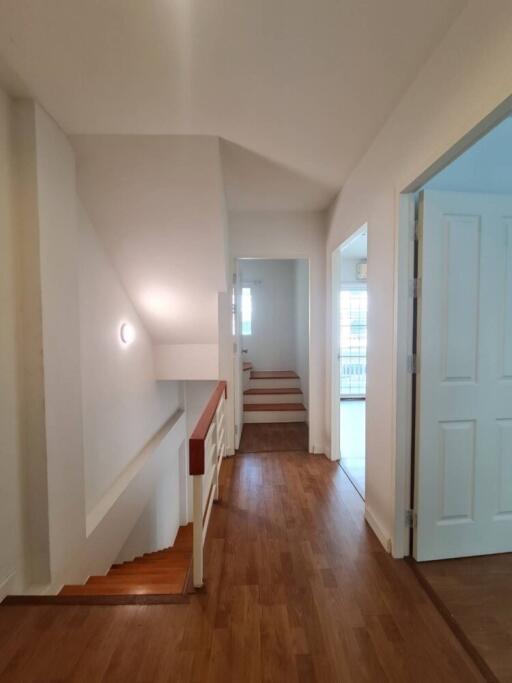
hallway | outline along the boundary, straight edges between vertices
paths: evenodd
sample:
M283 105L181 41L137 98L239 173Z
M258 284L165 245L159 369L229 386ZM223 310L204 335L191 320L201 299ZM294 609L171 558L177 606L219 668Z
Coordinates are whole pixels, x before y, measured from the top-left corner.
M207 590L184 605L103 607L25 606L0 608L0 681L35 682L54 680L92 682L219 681L331 682L396 681L481 681L476 670L404 562L391 560L363 521L363 503L339 467L323 458L295 453L242 454L225 462L222 472L222 501L214 509L207 542Z

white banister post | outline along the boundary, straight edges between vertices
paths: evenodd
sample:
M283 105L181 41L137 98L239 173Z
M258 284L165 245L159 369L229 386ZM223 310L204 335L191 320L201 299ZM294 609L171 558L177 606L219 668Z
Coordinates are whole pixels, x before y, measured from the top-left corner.
M195 588L199 588L203 586L203 483L204 475L197 475L193 477L193 584Z

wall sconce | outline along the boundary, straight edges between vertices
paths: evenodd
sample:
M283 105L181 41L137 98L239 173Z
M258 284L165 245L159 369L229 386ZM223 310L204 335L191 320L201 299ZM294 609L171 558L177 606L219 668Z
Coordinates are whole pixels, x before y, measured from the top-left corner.
M121 342L125 345L129 345L134 341L135 337L135 328L129 323L123 323L120 328L120 334Z

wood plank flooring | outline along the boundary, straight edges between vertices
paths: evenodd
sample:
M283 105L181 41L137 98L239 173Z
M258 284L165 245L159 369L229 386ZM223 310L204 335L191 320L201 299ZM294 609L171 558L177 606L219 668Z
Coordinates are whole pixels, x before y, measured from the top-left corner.
M431 562L415 563L415 571L421 575L454 624L456 629L475 651L477 655L489 671L488 680L495 680L512 683L512 554L501 554L491 556L473 557Z
M239 452L244 453L294 451L308 451L308 425L304 422L299 423L245 423L243 427L239 448Z
M206 592L194 595L188 605L94 607L76 606L10 606L0 608L0 680L19 683L62 681L91 683L103 682L294 683L429 682L471 683L482 678L405 563L390 559L363 520L363 503L340 468L323 457L297 453L241 454L224 462L221 483L221 502L214 507L206 545Z

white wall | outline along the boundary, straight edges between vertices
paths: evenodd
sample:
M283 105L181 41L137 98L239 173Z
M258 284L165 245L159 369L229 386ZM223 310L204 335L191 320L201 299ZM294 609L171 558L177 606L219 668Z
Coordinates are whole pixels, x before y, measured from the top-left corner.
M293 260L271 260L250 259L240 261L241 287L250 287L252 300L252 334L242 336L243 348L248 350L243 359L252 362L255 370L296 370L295 335L295 295L294 264Z
M178 382L155 382L154 377L152 346L151 341L126 293L122 287L110 262L82 205L78 203L80 286L80 321L83 421L83 438L85 454L85 474L86 508L90 511L127 465L165 421L180 405L180 388ZM135 341L129 346L123 346L118 335L122 322L129 322L135 328Z
M213 356L218 355L218 316L218 292L226 290L226 219L218 137L209 136L149 135L85 135L71 138L77 158L79 195L140 318L159 349L158 364L160 378L191 379L196 377L184 375L184 369L198 370L198 366L194 352L194 345L211 345ZM199 379L212 377L210 372Z
M264 258L296 258L308 260L310 272L310 344L309 399L310 449L315 452L323 453L328 445L325 437L324 424L324 380L325 366L324 362L325 340L325 229L326 215L321 212L294 212L262 213L234 213L229 216L231 255L235 257Z
M368 316L367 468L366 499L367 516L385 542L393 536L395 517L395 409L396 403L395 352L396 238L398 223L399 194L413 182L512 93L512 5L504 0L487 3L471 0L410 87L366 154L351 174L338 198L330 222L327 247L328 283L327 293L330 298L330 256L334 248L362 225L368 221L368 288L370 305ZM330 396L330 371L329 367L326 379L326 397ZM325 412L325 429L330 430L330 409ZM326 358L331 359L329 335ZM330 329L330 302L326 330Z
M40 106L26 100L13 108L15 128L15 190L10 201L9 141L5 125L9 114L8 101L0 96L0 150L5 153L0 170L0 196L2 260L1 337L2 358L9 359L10 372L2 372L2 418L10 417L9 428L1 430L2 463L0 592L57 590L62 583L84 581L90 573L103 573L121 551L138 553L172 544L180 517L178 492L180 460L187 434L180 383L155 381L151 343L76 196L74 154L66 136ZM134 344L122 348L119 338L119 324L126 319L137 329ZM17 343L18 323L13 312L20 298L21 304L22 343ZM20 245L13 241L12 203ZM19 279L15 278L13 254L21 265ZM26 520L26 557L21 519ZM20 366L21 392L14 374Z
M309 262L304 259L299 259L294 261L294 294L295 304L294 327L295 349L295 368L301 379L301 386L303 393L304 404L308 409L309 401L309 291Z
M360 263L360 259L356 259L344 258L342 250L341 254L340 265L340 277L341 283L350 283L352 284L358 282L356 272L357 264ZM363 280L360 284L364 284Z
M54 122L39 106L35 107L37 187L41 272L41 293L43 332L44 394L47 460L50 555L50 570L52 575L58 575L66 566L70 557L80 553L81 534L85 507L84 468L82 445L82 406L80 368L80 343L78 251L79 247L76 217L76 203L74 157L67 139Z
M17 288L17 269L18 249L16 235L14 196L13 138L12 131L13 112L9 98L0 90L0 539L0 600L4 592L20 590L24 582L25 559L24 554L24 535L21 504L23 497L23 458L21 400L22 389L19 374L19 346L20 342L19 299Z

